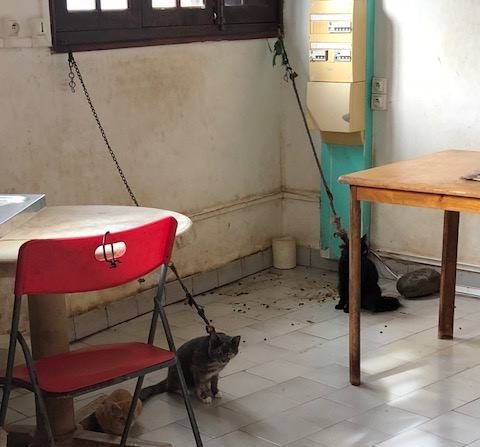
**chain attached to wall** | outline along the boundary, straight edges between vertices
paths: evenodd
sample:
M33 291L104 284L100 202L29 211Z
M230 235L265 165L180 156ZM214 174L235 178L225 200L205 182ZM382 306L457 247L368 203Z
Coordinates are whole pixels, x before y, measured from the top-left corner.
M68 84L73 94L76 90L75 73L80 83L84 94L101 135L118 172L127 191L135 206L140 206L134 194L111 146L105 131L102 125L84 81L80 70L71 49L68 54L69 73L68 74L69 82ZM181 278L173 262L171 262L169 266L182 288L185 294L185 302L193 308L194 307L198 314L206 324L206 330L209 335L216 330L207 318L203 307L196 302L192 295L188 290Z
M298 75L290 64L283 39L280 35L277 40L272 51L273 55L273 64L275 67L277 57L281 57L282 64L285 68L284 80L287 82L291 81L297 102L303 121L316 164L319 171L324 188L329 201L329 203L332 215L332 222L336 228L335 236L339 237L346 243L348 240L348 234L341 224L341 219L338 215L335 208L333 195L329 186L322 168L308 124L305 112L301 101L296 82Z

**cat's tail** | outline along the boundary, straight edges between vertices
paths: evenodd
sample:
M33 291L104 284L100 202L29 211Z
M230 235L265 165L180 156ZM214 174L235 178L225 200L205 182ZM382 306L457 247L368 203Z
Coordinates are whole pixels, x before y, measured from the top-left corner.
M167 380L163 380L157 384L144 388L141 390L139 398L142 402L146 400L155 395L163 393L167 391Z
M383 296L382 297L376 298L374 301L374 312L380 312L393 311L398 309L401 305L398 299L393 297L389 297Z

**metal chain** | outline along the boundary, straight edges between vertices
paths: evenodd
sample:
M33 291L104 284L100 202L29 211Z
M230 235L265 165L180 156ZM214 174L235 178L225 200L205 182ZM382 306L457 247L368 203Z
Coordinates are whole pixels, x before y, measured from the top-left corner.
M69 61L70 71L69 76L70 80L69 85L73 93L75 93L75 87L74 76L72 68L74 68L81 85L87 101L89 105L94 118L107 148L121 178L135 206L140 206L128 182L113 150L111 147L105 131L101 123L98 115L91 99L80 71L72 52L69 50L68 63Z
M70 80L69 86L73 94L76 87L74 69L81 84L83 91L95 120L112 159L123 182L134 204L138 207L139 204L124 174L113 150L110 145L109 141L104 130L87 89L79 68L71 51L69 51L68 61L70 70L68 76ZM181 278L173 262L171 262L169 266L182 288L185 294L185 302L196 309L198 314L206 324L206 330L208 334L215 332L215 329L207 318L205 314L204 308L195 301L192 295L188 290Z
M72 93L75 93L76 84L75 81L75 74L73 70L74 68L74 63L73 54L71 60L69 56L68 64L69 62L69 72L68 76L69 78L69 82L68 84L70 88Z
M336 232L335 235L340 237L345 243L348 239L348 234L341 224L341 220L336 211L334 204L334 198L325 176L318 157L306 116L300 97L296 83L296 79L298 75L290 64L284 43L283 38L280 36L274 46L274 54L273 65L275 65L277 56L282 57L282 64L285 68L284 80L287 82L291 81L298 105L303 121L315 161L320 174L321 178L329 203L331 211L333 216L332 221L336 228Z

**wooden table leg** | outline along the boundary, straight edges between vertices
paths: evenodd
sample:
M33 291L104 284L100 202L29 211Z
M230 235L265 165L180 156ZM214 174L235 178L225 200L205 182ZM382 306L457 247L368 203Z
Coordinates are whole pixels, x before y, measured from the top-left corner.
M459 212L453 211L445 211L444 216L443 244L440 294L439 317L438 338L443 339L453 339L453 334L454 311L455 297L456 274L458 239L459 217Z
M68 335L66 331L66 316L65 297L58 295L38 295L29 298L29 303L28 301L32 349L32 354L34 359L62 353L69 351L69 342ZM47 397L46 402L47 411L52 429L55 439L61 439L72 435L76 428L75 423L73 399L48 399ZM44 439L45 435L40 428L36 436L39 440ZM43 427L37 414L37 428Z
M360 317L361 283L360 241L361 221L361 214L360 203L357 198L357 188L353 186L350 189L350 224L349 247L349 317L350 369L350 380L351 384L356 386L360 385Z

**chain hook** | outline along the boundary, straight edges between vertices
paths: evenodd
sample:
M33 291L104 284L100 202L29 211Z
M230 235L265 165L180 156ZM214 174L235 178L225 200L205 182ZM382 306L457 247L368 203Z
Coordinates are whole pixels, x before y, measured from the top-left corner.
M110 268L116 268L118 264L122 262L116 259L115 258L114 247L113 243L110 243L111 251L111 259L108 258L106 251L106 241L107 237L110 233L108 230L103 236L102 242L103 256L105 261L109 263L110 263Z
M69 83L68 84L70 88L72 93L75 93L76 84L75 81L75 75L74 71L75 61L72 51L69 48L68 57L69 71L68 75L69 79Z

